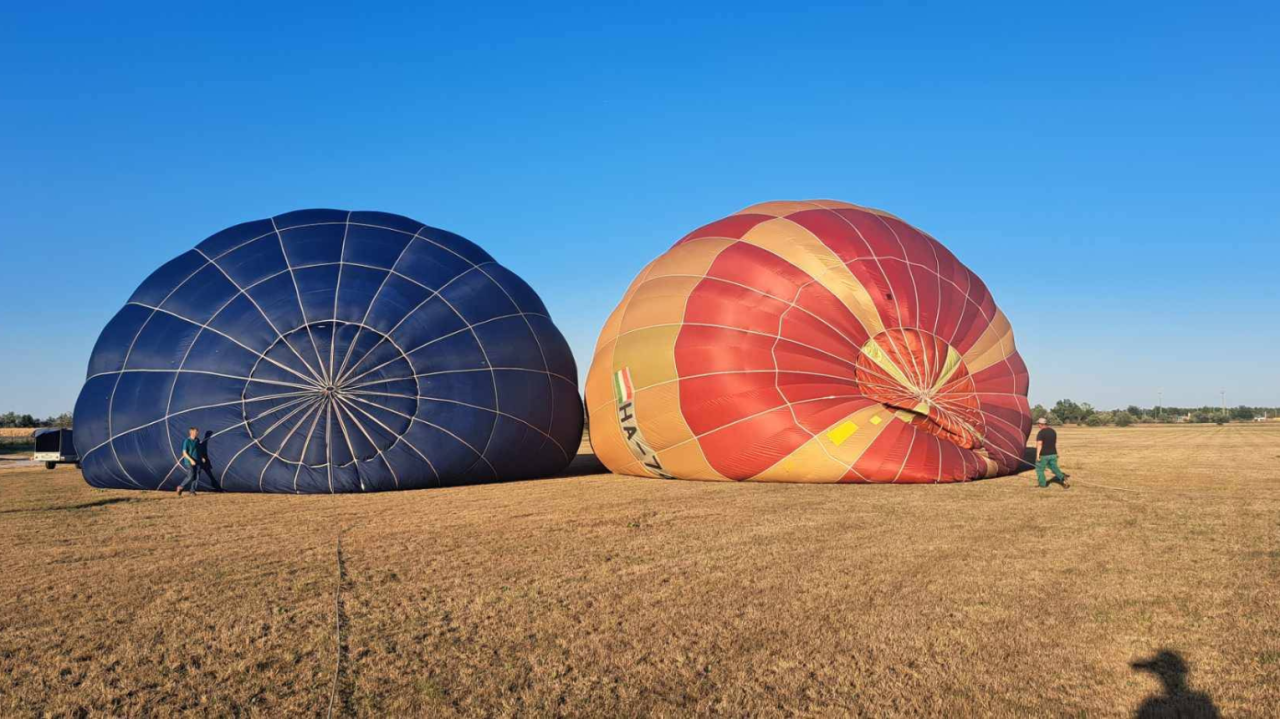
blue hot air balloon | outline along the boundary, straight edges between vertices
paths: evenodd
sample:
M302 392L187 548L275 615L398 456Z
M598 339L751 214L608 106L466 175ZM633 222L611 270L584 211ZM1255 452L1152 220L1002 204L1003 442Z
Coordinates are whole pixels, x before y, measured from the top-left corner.
M543 476L562 470L576 454L584 422L574 358L536 292L478 246L457 235L392 213L304 210L234 226L212 236L153 272L105 327L93 351L75 411L75 440L87 482L99 488L174 489L185 475L180 459L189 428L196 427L217 487L225 491L321 493L394 490Z

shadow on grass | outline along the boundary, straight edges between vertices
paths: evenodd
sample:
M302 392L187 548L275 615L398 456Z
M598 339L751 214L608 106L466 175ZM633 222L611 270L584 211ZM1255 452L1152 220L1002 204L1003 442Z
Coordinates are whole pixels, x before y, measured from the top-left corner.
M610 473L608 469L592 452L583 452L576 455L574 459L567 468L548 478L566 478Z
M1219 719L1220 712L1207 693L1193 690L1189 687L1186 679L1189 669L1187 663L1178 653L1168 649L1162 649L1152 658L1130 664L1134 670L1150 672L1158 677L1162 685L1162 693L1156 693L1146 699L1135 713L1135 719L1153 719L1178 717L1189 719Z
M118 498L106 498L78 504L50 507L1 510L0 514L70 511L93 508L120 503L129 503L146 501L140 498L116 497Z

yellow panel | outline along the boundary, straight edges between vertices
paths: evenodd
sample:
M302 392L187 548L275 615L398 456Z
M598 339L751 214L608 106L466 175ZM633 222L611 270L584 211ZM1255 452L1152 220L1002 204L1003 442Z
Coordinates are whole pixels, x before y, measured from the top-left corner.
M666 470L676 477L706 480L729 481L726 477L715 471L707 462L696 439L658 453L659 458Z
M849 469L826 453L821 444L821 436L813 438L753 479L761 481L819 483L834 483L843 477Z
M634 458L624 440L615 410L614 403L610 401L598 410L591 412L589 437L592 448L598 459L612 471L616 472L626 465L634 462Z
M826 451L844 465L851 466L856 463L867 450L889 426L879 421L879 414L883 409L877 405L872 405L855 412L845 420L859 425L862 429L849 437L841 444L837 445L824 435L819 436Z
M638 383L634 401L636 421L649 447L662 458L661 452L666 448L693 438L693 434L683 417L679 403L679 389L676 381L640 390Z
M996 476L999 472L999 468L997 463L989 457L982 457L986 465L986 470L982 478L988 478Z
M630 370L633 387L638 390L659 383L675 379L677 375L674 346L681 327L677 325L647 327L621 336L616 344L609 376L625 367Z
M908 377L893 361L888 354L874 338L867 341L861 348L861 353L871 360L904 388L914 389L915 385Z
M610 467L610 470L616 474L631 476L648 477L655 476L648 472L640 461L631 458L631 461L616 468Z
M659 277L677 275L687 275L704 276L721 252L739 241L739 240L723 238L706 238L674 246L654 261L648 279Z
M957 370L962 362L959 354L954 347L947 345L947 354L943 365L938 374L938 377L933 386L935 390L940 388L946 384Z
M624 301L614 308L607 319L605 324L602 329L595 348L595 352L598 353L607 346L610 346L619 333L624 310L626 306L626 302Z
M841 445L854 433L858 430L858 425L850 421L845 421L827 433L827 437L837 446Z
M586 378L585 395L586 405L589 411L593 416L596 411L606 404L613 408L614 397L611 368L611 353L606 353L605 357L597 357Z
M835 424L835 428L817 435L797 450L763 472L754 479L772 481L836 481L847 473L849 467L856 463L888 426L863 427L864 422L879 426L877 414L883 410L879 405L864 407ZM860 429L848 433L840 443L835 442L831 434L848 423Z
M992 322L979 338L977 342L965 354L965 361L971 374L975 374L983 369L1002 361L1013 353L1014 349L1011 326L1002 311L997 310Z
M698 277L656 277L650 276L631 298L624 316L621 320L619 326L622 333L659 324L677 324L682 322L689 296L695 286L702 280Z
M835 254L813 234L805 228L789 220L779 218L761 223L744 235L744 241L771 252L799 268L832 293L850 310L863 326L869 336L873 336L884 329L883 322L868 292Z

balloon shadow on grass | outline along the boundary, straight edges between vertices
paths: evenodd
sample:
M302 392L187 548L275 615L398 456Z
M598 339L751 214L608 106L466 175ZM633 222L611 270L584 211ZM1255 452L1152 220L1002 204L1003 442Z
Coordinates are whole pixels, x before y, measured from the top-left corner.
M568 466L560 472L551 476L555 478L563 478L585 476L609 473L609 469L601 462L593 452L586 451L578 453Z
M1188 665L1178 653L1168 649L1163 649L1150 659L1134 662L1130 665L1135 671L1152 673L1158 677L1162 685L1162 691L1147 697L1134 714L1135 719L1159 719L1175 717L1189 719L1219 719L1220 712L1207 693L1192 690L1187 683Z

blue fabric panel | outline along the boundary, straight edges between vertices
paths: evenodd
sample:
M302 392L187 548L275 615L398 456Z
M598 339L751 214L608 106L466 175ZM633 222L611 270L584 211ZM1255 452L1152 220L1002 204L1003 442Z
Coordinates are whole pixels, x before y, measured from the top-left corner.
M126 372L119 375L111 403L111 429L115 435L165 418L164 407L171 388L178 374L171 372Z
M477 341L471 330L464 328L439 339L422 345L407 354L419 375L462 370L488 369L489 365L485 359L481 346Z
M195 322L203 324L238 294L239 290L219 269L212 265L206 265L176 288L159 307L164 310L190 319Z
M273 345L279 336L268 321L265 315L256 308L248 295L240 294L235 298L207 323L210 329L232 337L241 344L258 352L264 352Z
M156 312L143 326L127 346L129 353L125 369L153 369L176 370L182 357L201 329L199 325L177 316Z
M437 341L456 333L468 330L468 325L460 315L440 297L432 295L416 302L419 290L414 286L398 282L394 279L387 281L392 290L384 290L384 296L379 297L378 304L386 303L389 309L408 307L414 311L398 320L394 314L384 320L380 316L382 312L378 312L379 317L371 317L369 324L383 333L390 332L395 342L407 352L420 348L427 343Z
M243 289L255 284L262 280L288 270L280 243L273 232L267 236L248 243L216 259L214 263L225 272L228 277Z
M283 230L279 233L289 265L295 269L317 264L336 264L342 257L346 223L299 227L291 230Z
M130 298L130 301L153 306L157 306L164 301L175 288L207 265L207 260L195 250L190 250L168 262L150 276L138 287Z
M233 342L231 337L211 332L206 329L198 334L187 355L181 360L180 369L214 372L223 372L228 368L252 366L259 356L253 350L242 347Z
M291 274L287 272L257 284L247 290L247 294L266 318L275 328L277 335L290 332L303 326L301 306L297 294L297 289Z
M419 238L414 240L402 254L395 268L398 273L433 290L437 290L453 281L463 274L473 270L474 265L468 260Z
M133 339L152 315L154 311L138 305L128 304L109 321L96 343L88 365L86 379L108 372L113 372L122 369Z
M371 306L382 285L390 277L386 270L370 269L358 266L345 265L341 269L336 295L337 303L337 318L345 322L363 323L367 314L371 314Z
M486 349L488 361L495 368L511 367L528 369L540 372L546 371L540 346L524 317L518 316L494 320L474 326L474 331L480 342Z
M522 312L539 314L544 315L548 314L545 306L541 300L528 284L522 279L501 265L485 265L484 272L509 295Z
M471 271L441 290L440 295L446 301L461 315L466 322L473 325L497 318L519 313L519 309L507 295L499 289L489 277L479 271Z
M270 220L259 220L233 226L210 237L198 244L196 249L208 257L215 259L227 252L254 239L275 234Z
M347 241L343 258L347 262L390 270L397 265L397 260L413 240L413 235L378 227L370 227L352 223L348 229Z
M549 369L561 376L571 383L573 391L577 393L577 369L575 360L568 345L548 316L532 315L526 315L525 319L532 328L539 341L540 347Z
M493 258L481 248L463 237L441 229L430 227L424 227L417 233L420 238L439 247L448 253L460 256L472 264L477 265L494 262Z
M409 218L393 214L373 211L355 211L350 214L349 222L353 225L366 225L386 231L392 231L411 236L425 227L423 224Z
M299 294L302 300L302 306L308 322L314 323L333 318L334 314L335 294L338 285L339 267L334 264L328 266L299 269L294 272Z
M347 211L331 209L310 209L290 212L277 216L270 221L281 232L294 228L311 225L345 224L350 213Z
M73 411L73 417L94 418L93 422L78 421L75 430L75 439L78 452L82 455L107 441L110 436L106 422L100 420L106 416L118 375L114 374L100 375L88 380L82 388Z

